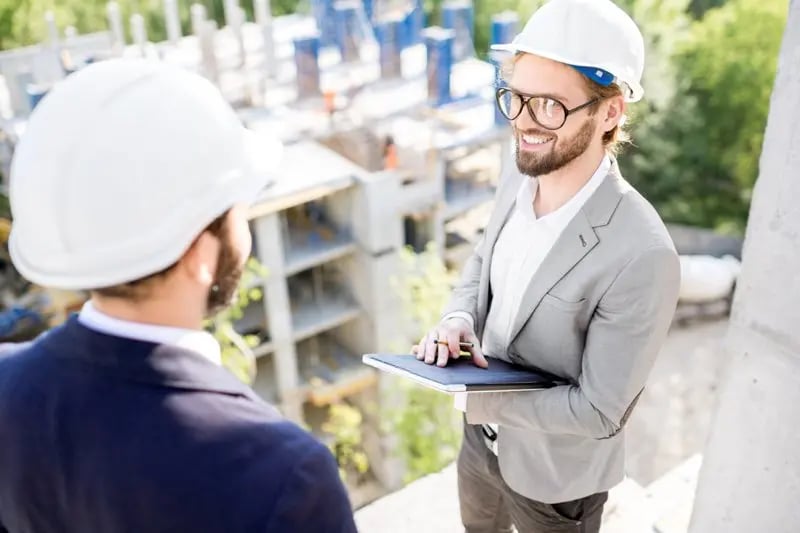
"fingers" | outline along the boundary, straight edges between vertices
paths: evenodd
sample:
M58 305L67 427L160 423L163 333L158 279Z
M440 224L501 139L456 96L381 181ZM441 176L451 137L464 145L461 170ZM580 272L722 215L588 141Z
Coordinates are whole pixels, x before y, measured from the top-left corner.
M480 344L477 338L471 331L466 338L467 342L471 342L473 346L468 349L472 357L472 360L475 365L482 368L488 368L488 362L481 350Z
M446 339L448 344L448 350L450 358L456 359L460 356L461 352L460 343L461 339L461 335L459 331L454 329L450 329L447 331L447 335Z
M426 364L433 364L436 360L438 353L438 346L436 343L438 332L434 331L427 335L426 339L425 346L424 360Z
M436 362L437 366L442 367L446 366L446 365L449 360L450 356L450 351L448 345L444 344L438 344L437 347L437 353ZM443 334L441 338L443 339L446 338L446 332L440 332Z
M418 360L424 360L426 356L429 344L428 340L431 335L430 333L422 338L418 344L412 347L412 354L415 355Z
M446 366L450 358L457 359L461 353L460 341L466 341L472 343L473 347L467 349L472 357L473 362L477 367L488 368L488 362L482 352L477 338L472 330L467 325L466 321L454 321L443 324L433 330L422 339L419 344L412 347L412 353L418 360L422 360L427 364L435 364L440 367ZM438 345L437 340L443 343Z

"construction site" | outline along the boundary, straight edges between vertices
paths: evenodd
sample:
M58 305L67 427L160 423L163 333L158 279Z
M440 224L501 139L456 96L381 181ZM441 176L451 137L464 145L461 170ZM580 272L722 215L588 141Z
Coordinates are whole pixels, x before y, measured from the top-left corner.
M55 84L83 66L112 57L144 57L181 66L213 80L250 130L276 133L286 146L281 167L250 211L254 256L267 270L249 281L250 287L262 289L263 297L249 303L235 325L239 334L257 336L255 391L320 437L329 406L344 399L365 411L364 445L372 465L366 482L350 489L356 508L402 486L402 474L377 420L370 420L370 407L381 402L381 381L375 371L361 364L362 353L407 349L420 333L406 318L394 282L401 271L400 251L407 248L421 252L432 242L446 265L457 271L483 232L502 167L514 161L508 121L496 110L495 91L499 78L499 63L474 46L474 10L470 0L445 1L440 21L427 21L420 0L381 2L369 0L313 0L309 12L272 17L269 0L254 0L255 20L247 20L238 0L225 1L225 25L219 28L199 3L191 7L191 34L182 34L177 0L163 0L166 41L150 42L140 14L124 21L118 4L109 2L107 30L82 36L47 13L48 40L38 45L0 53L0 199L7 197L10 160L16 143L24 134L27 117ZM685 278L676 329L708 316L726 320L741 255L741 239L722 238L708 232L670 227L682 258ZM0 209L0 343L30 339L80 308L88 295L58 292L30 285L13 270L5 245L12 222L7 202ZM491 44L509 42L518 30L517 14L506 11L491 18ZM682 450L676 461L685 460L692 450Z
M225 3L225 27L217 27L200 4L191 6L191 35L182 35L177 2L163 2L167 41L149 42L141 15L124 22L118 4L108 3L108 31L85 35L60 27L51 12L45 16L50 38L39 45L0 53L0 73L3 81L2 164L5 193L14 144L24 134L26 119L51 87L82 66L111 57L143 57L175 64L213 80L250 130L276 133L285 145L281 167L250 211L254 255L267 271L249 283L263 290L263 297L248 304L236 326L238 333L257 336L255 390L293 420L319 434L330 404L345 399L366 405L377 402L378 376L360 363L361 353L407 347L420 332L402 329L402 308L392 282L399 270L398 252L407 246L420 251L433 241L449 266L456 268L468 255L488 215L502 161L510 155L508 123L494 111L495 64L478 59L473 44L473 11L470 2L450 2L443 7L442 26L428 27L420 2L314 2L310 13L272 17L268 0L254 1L255 21L247 21L237 0ZM3 341L23 340L61 322L68 313L78 310L87 296L31 287L14 272L5 250L0 260L3 270L3 312L0 328ZM382 469L384 450L377 433L366 442L377 487L398 487L402 474ZM516 30L517 16L503 12L492 22L496 40L510 40ZM2 236L5 242L10 224L6 205ZM126 23L134 42L126 41Z

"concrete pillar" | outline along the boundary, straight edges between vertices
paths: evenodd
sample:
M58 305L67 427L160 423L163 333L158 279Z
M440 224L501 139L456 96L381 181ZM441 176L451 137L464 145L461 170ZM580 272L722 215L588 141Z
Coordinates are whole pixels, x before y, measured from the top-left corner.
M229 27L235 32L239 31L241 24L239 15L239 11L241 8L239 0L224 0L223 4L224 16L226 24Z
M139 47L142 56L146 57L147 45L148 41L144 17L140 14L137 13L132 15L130 20L131 32L135 45Z
M282 411L287 418L297 422L302 422L302 400L298 392L299 380L296 349L294 341L290 302L287 283L284 273L284 252L282 244L279 213L273 213L260 217L253 221L253 230L257 255L268 271L263 302L268 319L271 339L275 348L274 353L275 374Z
M109 26L112 34L113 44L116 47L125 47L125 37L122 22L122 18L119 6L115 1L107 3L107 14Z
M47 10L44 15L48 38L48 42L50 46L56 48L59 44L59 33L55 18L53 11Z
M743 268L737 287L728 337L731 358L722 386L716 415L704 456L690 529L691 533L749 533L754 532L787 533L799 531L800 517L800 356L800 306L797 299L800 294L800 211L797 207L800 189L797 173L800 161L800 74L796 68L800 55L800 1L793 0L790 6L760 163L760 175L755 188L743 253Z
M275 62L276 62L273 30L271 9L269 0L254 0L254 14L257 25L261 28L263 37L263 49L265 69L268 76L274 75L276 68Z
M216 54L215 41L215 36L217 32L217 25L216 21L201 20L203 21L198 21L199 27L198 39L201 51L202 65L202 71L204 76L215 83L219 83L219 68Z
M190 8L190 13L192 32L195 36L199 38L202 32L203 25L206 21L207 15L206 9L204 5L197 3L193 3Z
M165 23L166 25L167 37L171 44L178 45L182 36L181 32L180 17L178 9L177 0L164 0Z

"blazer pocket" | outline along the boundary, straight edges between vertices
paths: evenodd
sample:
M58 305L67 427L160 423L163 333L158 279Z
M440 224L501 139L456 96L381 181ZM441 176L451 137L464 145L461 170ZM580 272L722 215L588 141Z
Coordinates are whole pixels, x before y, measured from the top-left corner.
M555 307L568 312L576 312L583 308L586 301L586 297L576 301L570 301L562 299L552 294L546 293L542 299L542 303Z

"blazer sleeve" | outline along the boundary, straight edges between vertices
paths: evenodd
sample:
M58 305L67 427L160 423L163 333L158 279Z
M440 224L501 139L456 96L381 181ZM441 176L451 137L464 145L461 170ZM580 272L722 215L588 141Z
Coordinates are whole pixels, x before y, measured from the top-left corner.
M477 310L480 278L482 270L483 260L483 249L485 240L485 236L482 236L464 266L462 272L460 280L454 289L450 299L444 310L443 319L452 316L456 316L466 313L471 319L473 327L478 323Z
M352 508L345 488L340 478L337 464L329 450L320 444L315 444L298 460L289 477L265 529L266 533L283 533L287 531L294 531L306 533L357 533Z
M676 252L671 248L659 246L644 252L626 265L601 299L588 328L580 375L576 384L561 386L542 391L469 394L465 416L470 424L492 423L519 428L528 428L551 433L570 434L599 439L614 436L622 429L645 386L646 381L670 326L677 303L680 281L680 264Z

